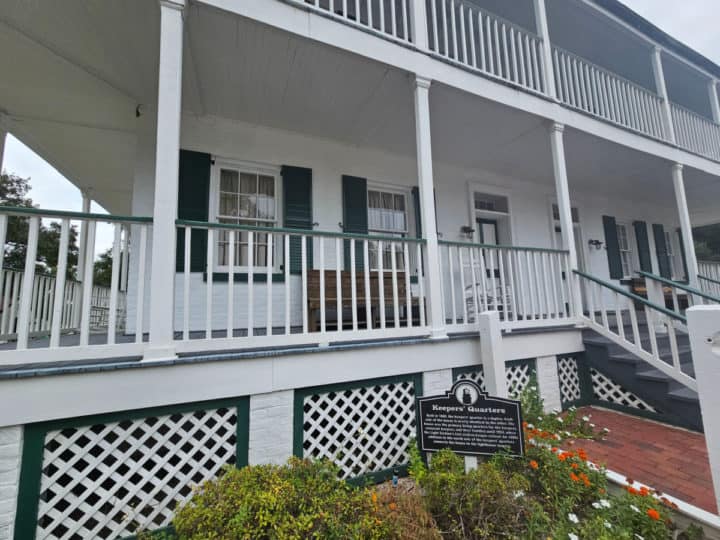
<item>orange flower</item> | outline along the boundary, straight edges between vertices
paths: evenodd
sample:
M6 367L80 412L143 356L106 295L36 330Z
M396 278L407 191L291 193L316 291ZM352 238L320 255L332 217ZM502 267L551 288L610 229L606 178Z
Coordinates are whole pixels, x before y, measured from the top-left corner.
M537 470L539 466L537 461L533 460L532 459L529 463L529 465L532 469Z
M371 500L373 504L377 504L377 500L378 500L377 494L374 492L372 492L371 496Z
M397 506L396 503L392 502L388 504L388 506L390 510L394 511L397 510Z
M552 447L551 450L551 452L555 453L558 452L558 448L556 447Z
M580 475L579 475L583 482L583 483L586 487L590 487L591 484L589 479L587 475L586 474L581 472Z
M571 480L574 482L580 482L580 478L573 472L571 472L570 475Z
M639 491L640 495L643 496L647 496L650 494L650 490L647 487L643 486L642 486Z
M660 515L658 511L652 508L651 508L647 510L647 514L650 518L654 520L658 520L660 519Z
M574 469L578 469L579 465L576 463L572 463L571 466Z
M636 489L631 486L628 486L626 489L630 494L635 495L639 495L640 492Z

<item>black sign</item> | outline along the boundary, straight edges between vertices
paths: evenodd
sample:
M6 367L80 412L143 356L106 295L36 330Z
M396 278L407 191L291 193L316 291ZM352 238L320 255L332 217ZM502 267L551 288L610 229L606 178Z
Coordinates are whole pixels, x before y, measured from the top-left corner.
M517 456L523 455L524 447L522 428L521 406L519 401L488 396L476 383L470 380L460 380L443 396L434 396L418 398L420 442L422 451L436 451L448 448L459 454L476 455L491 455L501 451Z

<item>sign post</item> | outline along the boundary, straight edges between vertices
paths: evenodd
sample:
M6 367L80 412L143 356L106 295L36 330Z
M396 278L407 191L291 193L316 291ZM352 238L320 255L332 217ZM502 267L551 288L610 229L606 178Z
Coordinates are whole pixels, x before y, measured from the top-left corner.
M522 456L524 452L521 407L519 401L489 396L472 380L459 380L443 395L418 398L420 445L421 450L427 452L437 451L448 448L461 455L470 456L493 455L501 451L512 456Z

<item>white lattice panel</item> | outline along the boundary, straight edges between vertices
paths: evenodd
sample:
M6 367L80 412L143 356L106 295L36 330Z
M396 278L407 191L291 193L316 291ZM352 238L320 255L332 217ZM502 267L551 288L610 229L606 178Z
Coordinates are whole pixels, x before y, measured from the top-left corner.
M656 409L634 394L596 370L591 368L592 383L594 396L599 400L627 407L652 412L657 412Z
M516 398L526 388L530 381L533 373L532 365L528 363L524 363L506 366L506 374L507 386L510 397ZM484 372L482 366L478 366L475 370L459 374L457 379L469 379L474 381L480 386L482 391L487 391L485 386L484 377Z
M373 472L384 470L408 461L407 448L408 441L416 436L415 389L412 380L310 395L304 398L303 435L304 456L316 459L327 458L339 465L342 478L350 478Z
M109 423L49 432L45 439L38 518L37 539L111 539L128 536L142 529L152 530L169 524L175 507L190 497L193 486L215 476L223 465L236 462L236 408L220 408Z
M558 372L560 387L561 399L562 403L570 403L578 400L582 397L579 373L577 359L570 357L558 358Z

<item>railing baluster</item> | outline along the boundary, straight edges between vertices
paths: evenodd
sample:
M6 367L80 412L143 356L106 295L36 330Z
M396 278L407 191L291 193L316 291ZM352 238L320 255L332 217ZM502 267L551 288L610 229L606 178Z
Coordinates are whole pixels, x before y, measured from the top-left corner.
M301 283L302 305L302 333L307 335L309 326L308 313L308 279L307 270L308 272L307 263L307 242L310 237L302 235L300 237L301 253Z
M394 325L396 329L400 327L399 312L399 303L398 284L397 271L396 248L396 244L393 242L389 242L391 263L391 275L393 307Z
M183 340L189 340L190 324L190 272L191 250L191 237L192 229L188 226L184 226L184 255L183 278Z
M447 16L447 5L446 0L442 0L442 24L443 28L444 50L444 55L450 58L449 49L448 27Z
M60 239L58 253L58 261L55 284L55 290L53 310L50 337L50 348L58 348L60 343L61 323L64 300L65 285L67 272L67 268L69 237L70 224L69 219L63 219L61 223ZM7 216L3 216L0 220L0 245L4 246L5 235L5 231L1 224L2 222L6 222ZM0 268L2 264L2 257L0 257Z
M355 251L356 247L355 239L351 238L349 247L350 251L351 293L351 307L352 325L353 331L358 331L357 294L357 288L356 255Z
M144 323L144 301L146 261L147 243L147 237L148 227L144 225L140 225L140 241L138 257L138 274L135 328L136 333L135 340L136 343L142 343L144 335L143 327ZM208 244L210 247L212 238L208 230ZM212 274L209 273L207 279L209 284L212 279ZM207 260L211 260L209 256Z
M659 357L659 353L656 333L655 328L655 321L649 308L645 305L644 310L646 322L650 343L650 351L653 356L657 358Z
M423 245L419 242L417 245L418 276L419 294L419 306L420 326L424 328L426 324L425 315L425 300L424 281L423 264L422 249Z
M378 264L378 295L379 299L378 306L380 318L380 328L384 330L386 327L385 293L384 251L383 250L384 246L382 241L378 241L377 246L378 258L377 256Z
M497 253L497 257L500 287L500 292L502 304L502 320L507 322L508 320L507 314L508 310L508 296L506 282L504 265L503 258L503 250L498 249Z
M470 45L471 63L472 67L477 68L476 44L475 41L474 19L472 9L468 9L468 19L469 29Z
M413 326L412 322L413 318L412 309L411 288L410 273L410 262L408 245L405 241L403 244L403 259L404 277L406 297L406 308L407 326L408 328Z
M503 67L501 57L502 53L501 48L499 37L499 25L497 20L493 20L493 34L495 54L495 60L497 68L496 75L502 78L503 76Z
M438 25L437 16L437 8L438 0L431 0L431 13L433 34L432 49L434 52L439 53Z
M207 234L207 258L206 262L207 270L206 297L205 338L209 340L212 338L213 293L213 286L214 256L215 252L214 235L214 229L208 227Z
M254 280L255 258L255 239L253 231L248 231L248 240L247 244L248 256L248 337L252 337L254 334Z
M461 0L458 6L460 15L460 21L459 19L460 27L460 36L463 56L462 61L467 64L468 60L467 46L465 24L465 8Z
M372 304L371 281L370 271L371 272L369 256L369 243L367 239L363 239L363 266L362 264L364 283L365 297L366 330L372 330Z
M325 271L325 261L324 238L322 236L318 238L319 262L319 271L320 305L320 333L326 333L326 310Z
M467 302L465 296L466 289L465 282L465 276L463 256L463 248L457 246L458 264L458 268L460 275L460 287L462 304L461 308L462 320L463 324L467 324L468 320L467 306Z
M484 29L483 16L481 12L478 12L478 36L480 60L480 67L482 71L487 71L486 67L485 46L485 33Z
M682 373L681 365L676 332L675 326L672 320L666 317L666 324L671 352L672 362L673 367L679 372Z
M116 339L118 300L118 294L120 286L120 264L121 266L120 246L122 235L121 225L117 223L114 226L114 237L112 249L112 267L111 274L108 325L108 344L115 344Z
M638 322L637 315L633 301L628 298L626 301L630 315L633 337L633 344L637 347L642 349L642 344L640 335Z
M480 275L480 280L482 297L481 299L482 311L489 311L488 300L488 292L486 280L487 279L486 270L486 263L487 257L485 248L480 248L479 251Z
M228 283L226 312L226 338L232 338L234 333L234 322L235 270L236 260L235 251L236 249L235 230L227 231L228 237L227 259L228 271ZM248 263L248 284L250 281L250 276L252 272L252 266ZM250 243L248 243L248 254L250 251ZM247 302L250 306L251 301ZM252 335L249 331L248 335Z
M336 315L337 331L342 332L344 322L343 315L342 289L341 260L341 252L342 240L339 238L335 238L335 269L336 291ZM351 265L354 265L351 253Z
M88 346L89 342L90 320L92 295L93 281L93 267L95 244L96 222L89 219L86 223L87 227L86 246L85 257L86 255L85 267L83 274L83 280L82 303L80 333L80 346Z
M274 285L273 281L274 259L274 238L273 233L267 233L266 260L266 336L273 336L273 289Z
M475 265L474 248L470 247L468 251L469 251L469 261L471 272L471 278L472 296L474 312L474 317L473 321L477 324L479 320L478 316L479 314L479 309L477 283L477 278L475 269Z
M451 324L457 324L456 298L455 282L454 273L454 269L452 253L452 247L448 245L447 249L448 253L448 273L450 281L451 314L452 315ZM455 248L459 251L459 246Z
M394 36L398 35L397 34L397 25L396 4L396 0L390 0L391 22L391 30L389 33ZM359 13L356 12L356 16L359 21Z
M497 252L495 248L488 249L489 254L490 266L490 282L492 287L493 307L493 311L498 311L498 287L496 279L496 275L495 258Z
M284 262L283 266L284 274L284 288L285 326L285 335L291 335L291 313L290 309L291 301L291 276L290 272L291 266L290 244L291 240L290 234L287 233L282 235L284 247Z
M622 315L622 312L620 308L620 299L618 293L614 293L616 322L618 329L618 335L624 340L626 339L625 334L624 323Z

